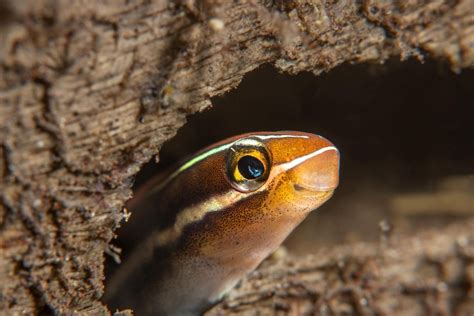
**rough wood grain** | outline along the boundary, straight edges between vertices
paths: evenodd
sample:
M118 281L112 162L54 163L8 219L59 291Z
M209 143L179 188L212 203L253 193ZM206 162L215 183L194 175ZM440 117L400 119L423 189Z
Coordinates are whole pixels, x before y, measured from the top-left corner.
M107 308L99 302L103 289L103 257L116 228L124 217L123 204L130 196L131 180L142 164L157 154L163 142L173 136L185 120L185 116L210 106L209 98L236 87L244 74L265 63L271 63L280 70L292 73L311 71L317 74L345 62L382 62L391 56L424 58L428 56L449 61L455 70L474 65L474 0L398 1L367 0L361 1L201 1L122 1L11 0L0 3L0 310L4 313L73 313L108 314Z
M313 256L302 258L287 257L283 259L269 260L244 280L238 289L231 292L222 303L209 311L205 316L218 315L470 315L474 314L474 219L463 225L455 225L440 231L431 231L407 238L388 236L378 244L369 244L365 243L322 250Z

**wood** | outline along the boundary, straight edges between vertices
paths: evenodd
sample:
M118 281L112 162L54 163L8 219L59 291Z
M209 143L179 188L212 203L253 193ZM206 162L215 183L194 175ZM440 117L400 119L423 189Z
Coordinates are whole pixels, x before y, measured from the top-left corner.
M131 194L132 179L142 165L158 153L163 142L172 137L185 122L185 116L210 106L210 98L237 87L243 75L265 63L270 63L282 71L293 73L308 71L318 74L345 62L382 62L391 56L423 58L427 56L449 62L455 71L474 64L474 0L400 1L367 0L363 1L257 1L184 1L174 4L163 1L115 1L5 0L0 3L0 305L1 313L69 313L76 312L107 315L110 311L99 301L103 291L103 261L115 230L127 214L122 207ZM448 235L449 241L454 244L455 236ZM374 246L367 245L368 253Z
M454 225L442 231L433 231L421 233L417 236L405 237L385 235L378 244L369 244L365 243L329 249L323 249L315 255L304 258L284 257L266 261L260 269L252 274L218 306L209 311L205 316L224 315L282 315L474 315L474 219L463 225Z

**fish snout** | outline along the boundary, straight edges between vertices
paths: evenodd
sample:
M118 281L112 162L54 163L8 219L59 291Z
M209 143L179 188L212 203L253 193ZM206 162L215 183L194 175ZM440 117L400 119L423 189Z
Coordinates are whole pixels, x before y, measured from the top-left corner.
M339 183L339 179L340 157L338 149L331 144L299 158L301 159L299 164L294 167L293 172L295 177L294 186L297 191L303 190L315 192L331 192L335 190Z

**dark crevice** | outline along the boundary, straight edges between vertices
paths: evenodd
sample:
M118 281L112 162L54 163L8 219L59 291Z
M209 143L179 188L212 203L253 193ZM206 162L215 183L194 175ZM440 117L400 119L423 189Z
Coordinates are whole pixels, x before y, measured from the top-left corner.
M4 26L18 20L18 17L16 13L9 5L10 4L6 1L0 1L0 27L6 27Z
M5 144L0 144L0 153L2 157L1 158L2 165L0 165L0 169L1 168L4 170L0 171L0 175L1 173L3 179L8 180L13 174L14 166L10 158L11 152L11 151L10 147Z
M37 78L33 81L42 88L42 95L40 101L43 106L43 110L40 116L35 116L36 127L46 134L51 138L54 145L52 146L51 151L53 156L52 161L50 168L50 174L64 166L63 151L62 145L63 141L60 136L61 132L56 118L52 106L50 98L49 93L51 86L50 82L42 78Z

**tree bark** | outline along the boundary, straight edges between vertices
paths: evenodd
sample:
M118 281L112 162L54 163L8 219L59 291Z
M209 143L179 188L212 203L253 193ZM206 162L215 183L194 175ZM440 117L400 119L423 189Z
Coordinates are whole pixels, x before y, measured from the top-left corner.
M305 258L284 257L266 261L257 271L248 276L237 289L231 292L224 302L210 310L205 316L223 315L394 315L474 315L474 219L463 225L454 225L441 231L428 231L415 236L401 238L384 234L380 243L376 244L365 243L322 250L313 256Z
M236 87L246 73L265 63L270 63L280 70L294 74L305 70L318 74L345 62L383 62L391 56L423 58L427 56L449 62L454 70L474 66L474 0L407 1L356 0L334 1L181 1L112 1L10 0L0 3L0 309L4 314L73 313L108 314L108 309L99 301L103 291L103 260L115 231L125 216L124 203L131 195L132 180L142 165L158 153L163 142L172 137L185 122L185 116L210 106L210 98ZM274 296L285 304L270 308L286 308L285 296L293 296L305 306L314 299L318 310L332 309L327 300L341 300L362 313L383 301L390 305L387 292L395 297L427 296L428 301L443 294L442 287L418 291L416 287L401 288L377 284L359 291L360 275L346 276L347 290L329 284L329 276L320 273L320 267L343 271L335 254L327 262L293 259L266 268L258 273L269 280L254 276L249 279L258 290L249 289L249 282L232 294L230 300L214 310L240 310L231 303L237 302L245 309L253 292L264 293L268 299L257 299L254 303L267 309ZM348 256L343 261L369 272L372 263L386 262L379 281L414 273L424 251L400 252L401 258L393 258L388 250L378 252L378 245L360 245L361 252L340 252ZM464 302L472 293L472 253L465 255L467 244L472 245L472 222L459 228L469 242L454 252L458 234L447 233L441 254L463 264L467 281L457 288L461 294L450 295L459 299L449 302ZM300 282L310 282L319 288L311 290L297 284L269 291L264 287L287 277L291 271L304 275ZM441 277L435 274L421 277L420 284L426 284ZM419 243L427 246L438 239L423 235ZM318 279L308 281L305 267L314 272ZM331 295L318 290L326 286L336 290ZM372 298L383 287L382 300Z

